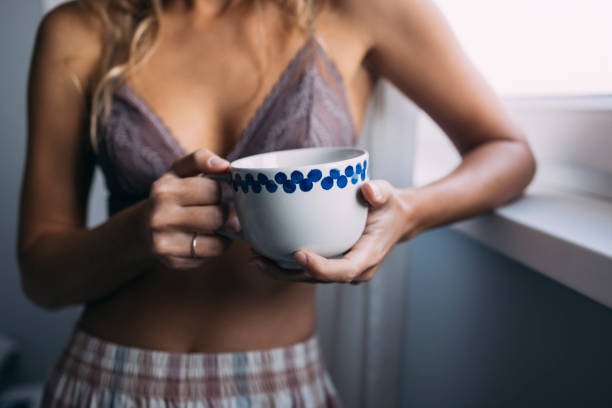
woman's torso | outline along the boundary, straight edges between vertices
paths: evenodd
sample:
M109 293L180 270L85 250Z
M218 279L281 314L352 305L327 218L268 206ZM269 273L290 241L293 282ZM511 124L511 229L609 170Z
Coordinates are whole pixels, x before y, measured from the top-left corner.
M243 12L240 7L231 8L218 18L198 22L190 19L184 11L170 9L164 12L159 46L148 62L128 80L119 95L126 102L134 102L160 122L172 146L166 153L166 162L199 148L205 148L230 159L257 151L257 142L250 147L237 144L252 126L253 118L287 69L308 41L306 34L294 28L288 34L283 31L279 11L269 2L263 2L262 13ZM190 271L174 271L158 267L140 276L104 299L87 306L79 325L91 334L115 342L145 348L184 352L214 352L262 349L288 345L308 338L314 330L314 286L274 280L248 267L247 262L251 256L250 247L245 242L235 242L231 249L218 258L210 259L201 269ZM326 78L332 85L339 85L346 113L355 134L360 127L373 82L362 64L366 48L352 23L338 12L326 7L316 18L317 51L331 60L322 75L338 73L341 78ZM107 163L105 173L110 177L117 167ZM326 144L326 140L315 142L311 138L296 143ZM328 143L347 143L346 138ZM261 71L256 68L258 63L266 67ZM267 45L267 57L261 54ZM164 136L149 134L147 138ZM284 147L279 141L275 147Z

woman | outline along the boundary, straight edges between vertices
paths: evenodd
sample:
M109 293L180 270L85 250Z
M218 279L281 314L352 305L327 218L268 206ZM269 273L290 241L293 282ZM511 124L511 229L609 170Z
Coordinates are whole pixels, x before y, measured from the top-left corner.
M485 82L468 62L439 12L429 0L374 1L362 0L82 0L61 6L46 16L40 27L33 58L29 88L29 143L22 197L19 252L24 290L33 302L50 309L81 303L86 306L70 341L47 381L44 402L48 406L122 405L285 406L334 406L340 403L322 363L315 336L314 281L359 283L370 280L393 246L425 230L487 211L519 195L534 174L534 160L524 137ZM318 145L348 145L355 142L371 90L379 77L385 77L422 108L443 128L464 158L460 166L443 180L421 188L398 189L381 179L368 182L360 191L370 207L366 229L360 241L341 259L329 260L303 249L294 257L304 270L298 274L277 269L240 242L230 243L213 232L223 225L240 230L217 183L198 175L227 172L229 159L265 150ZM109 191L109 219L93 230L84 227L88 192L96 161L103 169Z

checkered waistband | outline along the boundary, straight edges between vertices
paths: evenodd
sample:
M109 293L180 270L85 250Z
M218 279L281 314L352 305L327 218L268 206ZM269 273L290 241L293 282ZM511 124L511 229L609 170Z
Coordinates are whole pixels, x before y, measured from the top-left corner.
M266 350L231 353L179 353L145 350L107 342L77 330L72 337L55 369L57 379L62 378L66 381L77 379L91 389L107 389L115 393L138 397L176 400L180 399L195 400L217 398L230 398L241 395L272 394L314 384L327 375L321 359L317 338L313 336L307 341L286 347Z

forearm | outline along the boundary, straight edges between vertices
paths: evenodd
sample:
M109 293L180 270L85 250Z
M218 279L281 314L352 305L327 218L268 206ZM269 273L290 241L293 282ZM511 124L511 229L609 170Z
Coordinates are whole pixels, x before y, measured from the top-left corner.
M462 163L451 173L438 181L422 187L403 190L399 193L410 212L405 235L402 240L408 239L421 232L432 228L468 218L493 209L517 197L530 182L535 171L535 162L527 144L519 141L500 140L484 143L464 155Z
M126 282L141 274L151 263L141 231L143 230L142 202L131 207L115 215L95 229L57 230L50 229L43 233L26 248L19 250L23 286L25 291L32 301L47 308L55 308L75 304L81 304L99 299L113 292Z

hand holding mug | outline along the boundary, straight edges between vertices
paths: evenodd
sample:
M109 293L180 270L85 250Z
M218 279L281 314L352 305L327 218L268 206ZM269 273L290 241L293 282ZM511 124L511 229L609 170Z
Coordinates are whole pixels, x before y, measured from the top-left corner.
M416 224L410 220L414 218L412 209L400 195L400 191L384 180L374 180L362 185L360 191L361 195L369 205L369 210L365 228L363 234L354 246L342 257L338 259L329 259L309 250L299 250L294 253L295 260L304 270L299 272L285 270L263 257L257 255L249 262L253 267L260 270L277 279L299 282L318 283L351 283L355 284L368 281L373 277L392 248L406 236L406 226Z
M153 183L146 205L145 226L145 233L151 254L169 267L182 269L198 267L205 262L206 258L220 256L231 244L231 240L214 233L228 222L229 210L227 204L221 202L221 190L218 182L209 178L201 177L201 174L221 174L229 171L229 163L208 150L197 150L177 160L169 171Z
M368 151L351 147L315 147L267 152L237 159L230 164L230 174L218 175L205 175L231 184L233 191L233 202L237 212L242 230L240 234L229 234L223 230L217 230L219 234L248 241L255 251L285 269L302 269L292 255L299 249L307 249L327 257L337 257L349 250L363 234L369 206L359 197L359 189L368 179Z

